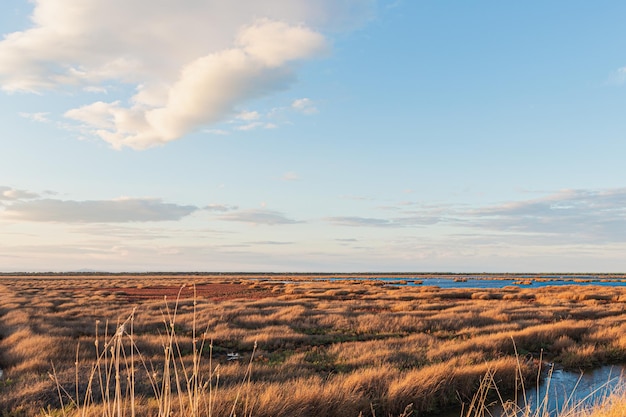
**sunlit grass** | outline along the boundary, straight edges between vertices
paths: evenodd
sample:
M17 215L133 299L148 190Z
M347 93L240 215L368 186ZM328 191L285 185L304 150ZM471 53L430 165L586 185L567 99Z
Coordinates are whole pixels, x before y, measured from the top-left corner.
M272 416L299 416L400 415L409 407L421 416L470 403L484 376L491 374L504 398L514 394L521 380L535 381L540 356L573 368L620 362L626 358L626 289L595 287L522 288L512 287L490 290L445 290L424 286L389 288L377 282L300 282L289 284L226 278L163 277L78 279L33 277L0 281L0 367L5 373L0 381L0 410L10 410L15 416L31 416L46 410L71 416L111 415L119 406L136 415L194 415L229 416L235 407L236 415ZM237 283L244 290L262 291L263 298L196 297L146 299L129 297L124 290L199 283ZM229 353L237 353L240 359L229 361ZM513 339L522 361L517 360Z

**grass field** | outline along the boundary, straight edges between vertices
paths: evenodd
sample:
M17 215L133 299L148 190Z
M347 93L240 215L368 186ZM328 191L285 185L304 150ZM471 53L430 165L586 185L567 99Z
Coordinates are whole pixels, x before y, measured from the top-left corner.
M479 390L482 378L489 373L502 394L513 393L521 384L521 375L527 384L536 380L540 357L574 369L626 361L626 289L606 287L548 287L533 289L514 286L488 290L441 289L424 286L388 286L377 280L311 281L301 277L272 277L266 280L253 277L163 276L89 276L81 277L45 276L5 277L0 280L0 409L4 416L33 416L45 410L52 415L184 415L320 416L397 415L414 412L422 416L469 404Z

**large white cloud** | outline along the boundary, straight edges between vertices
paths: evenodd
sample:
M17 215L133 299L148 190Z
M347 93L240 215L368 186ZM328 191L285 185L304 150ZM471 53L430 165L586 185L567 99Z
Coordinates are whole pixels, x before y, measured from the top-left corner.
M137 91L127 102L93 103L67 111L66 116L84 124L87 129L117 148L125 146L141 149L171 141L201 126L221 120L237 111L237 107L246 101L288 87L295 79L295 63L319 56L328 49L328 41L323 34L330 30L344 29L360 24L372 13L374 0L182 0L175 2L167 0L85 0L35 0L31 28L6 35L0 43L0 84L4 90L37 92L71 86L97 91L106 83L127 83Z

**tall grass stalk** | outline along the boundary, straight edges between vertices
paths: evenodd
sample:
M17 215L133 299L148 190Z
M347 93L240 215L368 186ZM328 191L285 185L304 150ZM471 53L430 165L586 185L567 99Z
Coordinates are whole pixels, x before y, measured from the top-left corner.
M162 362L156 365L143 357L136 344L134 329L135 310L123 321L117 323L115 333L109 336L107 323L101 341L97 321L95 343L96 358L92 367L81 399L79 375L79 346L77 350L75 364L75 392L72 396L61 386L53 364L51 377L55 382L63 417L68 417L68 408L72 409L72 416L89 417L97 415L104 417L134 417L145 414L146 400L136 396L137 372L144 373L154 393L157 417L169 417L176 415L187 417L212 416L219 383L218 366L213 367L213 340L209 342L208 375L202 373L203 352L209 331L208 327L198 333L195 287L194 292L191 350L191 363L185 362L182 346L176 331L176 321L182 286L172 308L165 298L165 306L162 312L165 329L163 336L163 353ZM230 416L235 417L238 405L242 402L244 416L251 416L253 404L249 394L252 367L256 348L256 342L247 368L234 400Z

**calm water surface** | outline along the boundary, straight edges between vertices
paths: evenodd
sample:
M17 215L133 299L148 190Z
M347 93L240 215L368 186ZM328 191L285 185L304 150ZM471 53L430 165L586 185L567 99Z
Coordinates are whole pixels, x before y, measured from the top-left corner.
M593 278L588 278L592 281L586 282L576 282L571 280L565 279L545 281L540 281L534 280L528 285L515 284L515 280L482 279L468 278L466 282L456 281L454 279L440 278L427 278L419 280L423 282L421 285L436 286L442 288L501 288L514 285L526 288L534 288L550 286L559 286L568 285L587 286L591 285L602 286L626 286L626 282L611 280L593 280ZM398 279L384 279L392 281L398 281ZM409 282L406 285L417 285Z
M526 404L534 411L539 409L548 411L551 416L557 417L559 410L576 405L580 407L591 405L600 401L608 395L617 387L626 383L626 366L606 366L583 372L574 372L555 369L550 377L543 380L539 387L526 387L526 400L520 392L520 398L517 403L520 408L524 408ZM504 417L502 407L494 404L489 411L493 417ZM460 411L452 411L439 415L439 417L461 417ZM531 411L530 415L534 415Z
M517 277L514 279L486 279L478 277L473 278L465 276L463 281L458 281L453 278L409 278L405 277L391 278L374 278L375 280L385 282L396 285L419 286L435 286L444 289L474 289L503 288L509 286L518 286L524 288L536 288L550 286L562 286L566 285L589 286L625 287L626 283L619 280L602 279L592 276L578 276L570 278L566 276L560 279L540 280L535 280L530 277ZM373 278L360 278L336 278L330 279L330 281L355 280L370 280ZM528 280L531 284L517 284L514 282ZM584 280L586 281L574 281L574 279ZM414 281L421 282L421 284L414 283Z

